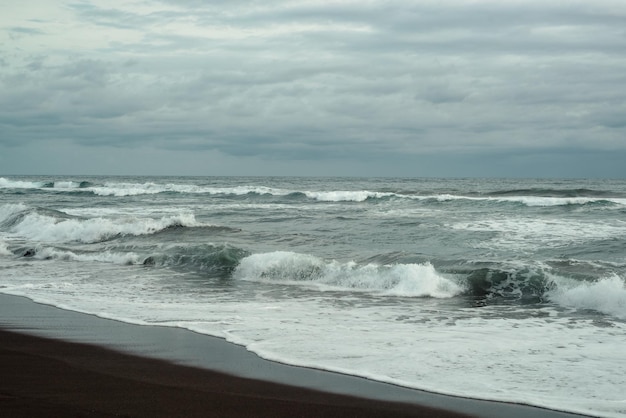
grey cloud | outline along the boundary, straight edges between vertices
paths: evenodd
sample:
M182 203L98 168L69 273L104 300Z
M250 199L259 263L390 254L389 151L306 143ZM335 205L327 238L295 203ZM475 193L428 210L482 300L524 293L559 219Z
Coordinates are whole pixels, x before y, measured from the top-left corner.
M69 5L76 13L80 18L99 26L123 29L138 29L150 23L157 23L162 21L162 17L158 14L139 14L127 11L120 10L112 8L102 8L89 3L75 3Z
M45 32L39 29L30 27L13 27L8 30L15 33L30 35L43 35L46 33Z
M37 57L27 53L0 68L0 145L68 139L84 147L108 146L123 148L145 146L167 150L217 150L226 155L276 160L407 160L440 153L460 155L528 150L531 156L549 149L625 150L623 114L626 101L626 47L624 6L588 6L578 1L569 5L526 2L453 3L449 6L432 3L368 2L363 4L259 2L176 2L155 3L148 12L99 8L88 2L71 4L80 22L92 25L96 33L121 33L91 49L76 51L51 48L47 56ZM162 29L163 24L187 22L186 30ZM244 31L231 38L219 30Z

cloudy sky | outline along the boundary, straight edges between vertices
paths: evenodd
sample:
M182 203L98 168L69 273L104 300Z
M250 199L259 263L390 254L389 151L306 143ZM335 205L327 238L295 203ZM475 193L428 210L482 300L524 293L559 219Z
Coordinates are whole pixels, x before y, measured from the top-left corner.
M244 0L2 0L0 16L0 174L316 175L582 177L626 177L626 0L366 0L304 1Z

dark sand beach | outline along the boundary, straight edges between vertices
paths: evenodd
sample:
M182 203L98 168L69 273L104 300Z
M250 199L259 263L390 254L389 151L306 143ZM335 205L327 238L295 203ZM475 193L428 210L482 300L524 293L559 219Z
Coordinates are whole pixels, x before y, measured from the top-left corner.
M576 417L576 415L521 405L466 399L413 390L345 375L284 365L264 360L240 347L218 339L175 328L132 325L42 305L20 297L0 295L0 417L150 416L280 417L525 417Z

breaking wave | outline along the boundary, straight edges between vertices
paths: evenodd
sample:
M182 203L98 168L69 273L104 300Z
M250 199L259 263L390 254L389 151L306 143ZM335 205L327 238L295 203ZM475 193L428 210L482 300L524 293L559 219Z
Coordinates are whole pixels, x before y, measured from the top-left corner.
M242 259L233 276L243 280L293 284L309 284L324 288L338 290L354 290L375 292L398 296L417 297L449 298L462 293L464 288L437 273L431 264L401 264L385 266L373 264L359 265L353 262L345 263L334 261L329 262L314 256L289 252L274 252L270 253L254 254Z
M616 275L615 275L591 282L574 282L560 278L554 278L557 285L546 294L549 300L565 307L586 310L592 310L617 317L626 320L626 285L625 280Z
M12 255L12 253L9 249L7 245L4 241L0 240L0 256L7 256Z
M320 201L331 202L349 201L358 202L362 202L371 199L381 199L400 195L393 193L374 192L363 190L361 191L309 191L301 192L308 198Z
M294 285L311 285L323 290L353 290L371 292L379 294L406 297L450 298L465 295L488 304L511 303L554 303L562 307L589 310L626 319L626 287L623 279L616 275L595 280L584 280L556 275L549 267L526 267L506 269L492 268L478 268L465 273L441 273L431 263L411 264L360 264L352 262L327 261L311 255L282 251L267 253L253 254L241 259L233 274L234 279Z
M19 248L14 251L14 255L42 260L56 260L86 262L98 262L128 265L139 264L141 260L140 256L133 252L97 251L99 252L78 252L51 247L46 247L40 245L34 248L25 247Z
M525 268L518 270L508 270L493 268L479 268L470 272L466 277L469 293L473 296L485 298L487 300L518 300L532 302L536 302L543 301L545 293L553 286L553 282L543 271Z
M215 187L178 184L168 184L146 183L141 184L133 183L107 183L103 186L89 188L93 193L102 196L114 196L118 197L139 195L146 194L171 193L206 194L213 195L235 195L240 196L249 194L285 196L290 192L267 187L255 186Z
M88 188L92 186L92 183L88 181L71 181L67 180L57 181L32 181L12 180L0 177L0 188L9 189L75 189Z
M468 293L487 304L507 302L526 303L540 303L551 302L563 307L584 310L592 310L600 313L614 316L621 319L626 319L626 287L624 279L615 274L595 279L577 277L567 277L558 274L548 267L522 267L509 269L501 268L478 268L465 275Z
M148 266L175 268L211 276L217 276L223 278L228 278L243 257L247 256L249 253L243 249L227 245L219 245L207 244L203 245L190 247L180 246L174 246L169 248L165 251L151 255L143 260L143 265Z
M16 205L5 205L0 208L0 229L16 236L42 242L74 242L91 243L105 241L119 236L132 235L136 236L153 234L174 227L190 227L209 226L196 221L194 214L180 214L172 216L166 216L159 219L130 217L112 219L108 218L93 218L87 219L75 217L56 211L30 208L21 204Z

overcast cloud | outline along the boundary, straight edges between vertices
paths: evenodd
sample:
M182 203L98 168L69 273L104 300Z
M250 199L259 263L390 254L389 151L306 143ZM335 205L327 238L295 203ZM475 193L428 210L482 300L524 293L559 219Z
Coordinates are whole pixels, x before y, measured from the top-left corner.
M473 0L425 1L389 0L332 1L70 0L4 0L0 8L0 174L118 174L471 176L626 177L626 2L622 0L517 1Z

